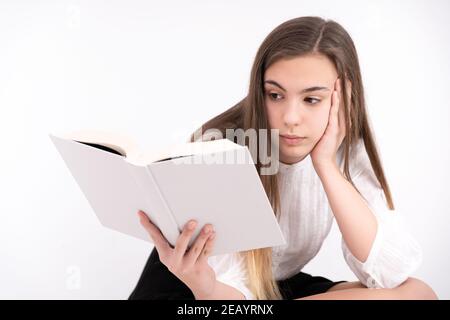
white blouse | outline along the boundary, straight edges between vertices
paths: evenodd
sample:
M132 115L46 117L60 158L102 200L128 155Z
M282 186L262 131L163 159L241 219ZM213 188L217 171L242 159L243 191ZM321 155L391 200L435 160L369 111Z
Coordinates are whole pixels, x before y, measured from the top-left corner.
M383 191L375 176L363 143L362 138L350 152L350 173L353 181L377 219L378 224L377 233L368 258L364 263L355 258L341 237L341 246L344 258L347 264L358 279L369 288L393 288L405 281L418 267L422 261L422 248L408 231L399 212L390 210L387 206ZM308 155L300 162L290 165L280 163L278 174L281 205L281 212L278 221L287 243L283 246L273 247L272 258L272 270L276 280L282 280L290 277L301 271L306 264L316 256L331 228L334 218L326 193ZM249 289L247 275L243 257L235 253L212 256L208 258L208 262L215 271L217 280L235 288L243 293L246 299L256 299ZM337 160L342 172L343 168L343 147L337 152Z

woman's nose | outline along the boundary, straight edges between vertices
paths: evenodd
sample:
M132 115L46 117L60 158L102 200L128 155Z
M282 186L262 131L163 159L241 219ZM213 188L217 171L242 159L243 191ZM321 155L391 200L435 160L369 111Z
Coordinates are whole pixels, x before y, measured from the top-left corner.
M285 112L283 116L284 120L286 126L298 126L299 124L302 120L303 116L301 108L302 107L298 104L294 103L290 103L285 110Z

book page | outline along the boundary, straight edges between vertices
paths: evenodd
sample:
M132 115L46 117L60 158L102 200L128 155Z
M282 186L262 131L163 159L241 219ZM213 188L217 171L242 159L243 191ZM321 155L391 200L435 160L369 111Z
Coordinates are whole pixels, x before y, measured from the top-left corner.
M211 255L216 255L281 245L286 243L259 176L253 163L249 163L251 156L247 148L241 148L221 152L217 152L217 158L240 159L248 159L243 161L220 163L207 163L194 158L191 164L175 160L159 162L147 165L161 193L161 197L165 202L171 213L178 227L182 228L189 219L196 219L199 226L190 241L189 246L194 242L199 230L207 223L212 223L216 231L216 241ZM203 157L198 154L192 158Z
M73 177L102 225L128 235L151 242L148 234L139 222L137 214L138 210L143 210L170 240L176 239L178 230L169 212L165 211L159 195L157 187L149 175L147 168L142 166L136 167L124 161L124 157L108 152L104 152L73 140L50 136L53 142Z
M234 150L242 148L242 146L224 138L210 141L202 141L172 144L159 150L142 152L143 153L138 153L128 157L129 162L138 165L145 165L173 158L175 158L195 155L208 154L219 152L224 152L230 150Z

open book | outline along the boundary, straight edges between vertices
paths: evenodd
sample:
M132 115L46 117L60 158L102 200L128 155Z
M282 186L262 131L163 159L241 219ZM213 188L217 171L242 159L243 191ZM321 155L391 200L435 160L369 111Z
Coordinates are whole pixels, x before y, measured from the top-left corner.
M151 242L151 238L139 222L137 210L144 211L173 247L187 221L194 218L198 222L196 230L189 243L190 248L201 229L206 223L211 223L216 231L215 245L211 255L215 255L282 245L286 243L247 147L234 143L227 139L175 144L167 148L152 152L140 150L134 140L122 134L107 132L82 130L75 132L49 135L102 225L128 235Z

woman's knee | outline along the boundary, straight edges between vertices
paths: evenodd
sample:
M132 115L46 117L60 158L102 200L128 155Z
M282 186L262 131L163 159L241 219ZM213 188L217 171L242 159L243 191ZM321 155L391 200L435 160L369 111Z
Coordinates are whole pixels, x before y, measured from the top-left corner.
M432 288L428 284L421 280L413 277L410 277L398 287L396 288L404 297L408 299L427 300L439 300L436 294Z

